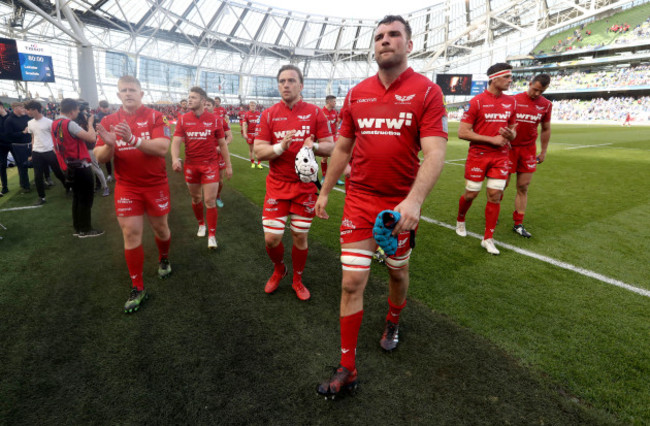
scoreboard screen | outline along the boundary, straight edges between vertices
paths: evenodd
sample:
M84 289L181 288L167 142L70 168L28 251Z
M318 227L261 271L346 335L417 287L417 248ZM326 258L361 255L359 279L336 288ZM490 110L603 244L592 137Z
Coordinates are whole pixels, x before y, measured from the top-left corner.
M18 40L0 38L0 79L25 81L54 82L55 80L52 57L49 49L46 45Z

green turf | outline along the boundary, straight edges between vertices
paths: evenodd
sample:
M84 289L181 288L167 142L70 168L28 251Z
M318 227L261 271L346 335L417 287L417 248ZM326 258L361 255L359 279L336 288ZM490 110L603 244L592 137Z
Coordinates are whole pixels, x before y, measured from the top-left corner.
M330 221L316 220L312 228L310 254L304 280L314 299L308 303L298 302L286 278L272 297L262 292L272 266L264 250L260 216L266 170L251 170L247 161L233 158L235 177L227 184L219 217L217 252L208 252L206 240L195 237L196 225L181 174L171 175L172 278L161 282L156 277L156 251L150 230L145 231L145 282L152 296L135 315L121 313L129 288L120 234L109 198L96 198L92 221L108 232L101 238L78 240L71 237L70 201L59 186L48 191L48 203L43 208L0 213L0 219L9 229L1 234L0 319L0 424L156 423L391 424L645 424L650 423L648 377L650 370L649 298L504 250L499 257L488 256L474 238L459 239L452 230L422 222L412 263L411 299L402 317L402 346L389 356L377 346L386 306L385 268L374 264L359 342L360 391L353 397L332 403L317 399L314 388L338 359L338 305L340 282L338 233L343 193L330 196ZM643 185L650 158L647 130L635 128L555 126L549 156L533 179L526 222L534 237L525 241L511 232L512 190L507 191L495 239L586 268L639 287L647 286L648 218L650 201ZM449 163L422 214L452 224L462 183L462 167ZM478 198L468 215L468 230L481 233L484 199ZM0 200L0 209L31 204L37 196L12 193ZM467 144L451 137L447 160L464 159ZM247 158L247 149L236 130L231 152ZM578 149L568 148L612 142L606 146ZM12 170L11 189L18 186Z

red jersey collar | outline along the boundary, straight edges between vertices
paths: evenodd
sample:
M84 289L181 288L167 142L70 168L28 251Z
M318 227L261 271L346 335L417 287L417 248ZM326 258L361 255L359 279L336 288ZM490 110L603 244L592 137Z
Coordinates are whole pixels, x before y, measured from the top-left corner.
M147 107L143 104L133 113L132 114L126 111L123 106L118 110L118 114L121 116L127 116L125 117L140 115L142 111L144 111Z
M304 101L303 100L299 100L296 104L294 104L293 108L289 108L287 104L283 101L280 101L280 103L283 107L285 109L291 111L295 110L298 107L303 105L304 103Z
M410 67L407 68L407 69L403 71L391 85L387 88L386 89L379 77L379 75L377 72L376 76L376 83L386 91L388 91L399 85L405 80L415 73L415 71Z
M504 92L497 96L490 92L486 89L485 89L483 93L486 94L491 97L497 99L503 96L504 96Z

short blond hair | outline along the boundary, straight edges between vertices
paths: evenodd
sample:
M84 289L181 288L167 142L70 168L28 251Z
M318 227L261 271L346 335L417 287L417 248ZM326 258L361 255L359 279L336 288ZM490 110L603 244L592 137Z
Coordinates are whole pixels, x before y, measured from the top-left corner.
M119 86L121 83L124 84L135 84L141 89L142 87L140 82L136 77L129 75L124 75L118 79L117 85Z

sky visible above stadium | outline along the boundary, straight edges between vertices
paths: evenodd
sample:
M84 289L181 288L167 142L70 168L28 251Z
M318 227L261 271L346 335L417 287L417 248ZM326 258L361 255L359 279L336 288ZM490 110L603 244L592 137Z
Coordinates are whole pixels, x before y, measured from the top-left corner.
M362 19L377 20L388 14L397 14L406 15L409 13L420 10L435 3L435 0L410 0L407 2L400 2L396 0L377 0L373 1L345 0L331 0L315 1L311 0L307 1L303 0L283 0L276 3L275 6L283 9L296 11L308 14L310 13L320 15L336 17L348 17ZM269 0L262 0L258 3L266 4Z

